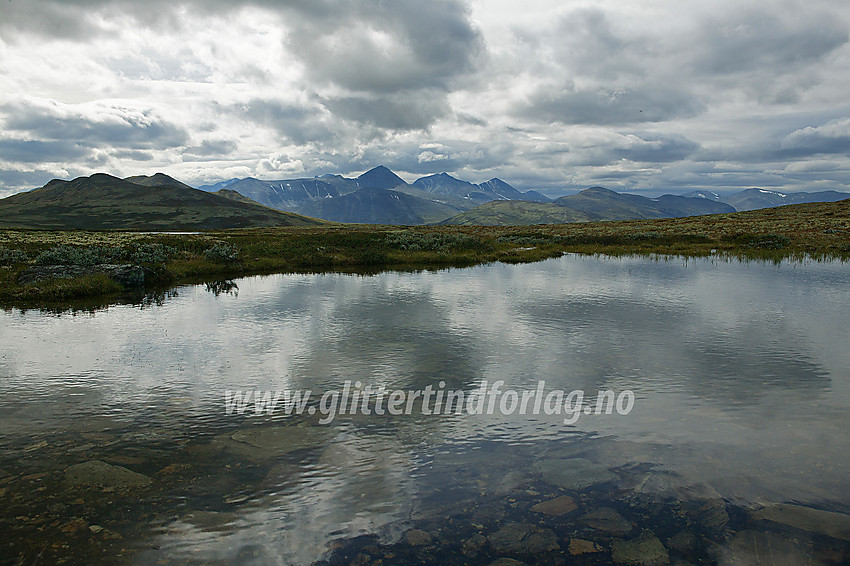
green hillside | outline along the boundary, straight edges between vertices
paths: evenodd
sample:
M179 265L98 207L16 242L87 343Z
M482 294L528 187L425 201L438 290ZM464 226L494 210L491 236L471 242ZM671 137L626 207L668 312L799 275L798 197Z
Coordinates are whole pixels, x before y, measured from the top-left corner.
M273 210L255 203L240 202L218 195L194 189L164 175L134 178L142 184L104 174L96 174L89 177L81 177L71 181L53 180L43 187L0 200L0 228L66 229L179 230L193 230L254 227L317 225L323 221L290 213Z

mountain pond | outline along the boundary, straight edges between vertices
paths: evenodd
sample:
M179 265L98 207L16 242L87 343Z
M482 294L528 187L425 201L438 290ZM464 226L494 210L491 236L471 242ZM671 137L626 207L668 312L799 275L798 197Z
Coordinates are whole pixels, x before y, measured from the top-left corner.
M537 263L367 275L331 273L260 276L188 286L105 307L63 311L7 309L0 317L0 564L496 564L840 564L850 560L850 265L835 261L761 262L719 258L565 256Z

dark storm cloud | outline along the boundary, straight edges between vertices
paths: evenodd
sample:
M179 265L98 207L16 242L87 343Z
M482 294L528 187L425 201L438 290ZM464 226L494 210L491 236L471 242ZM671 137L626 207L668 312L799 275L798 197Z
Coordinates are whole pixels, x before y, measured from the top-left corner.
M704 104L696 97L684 91L663 84L656 87L642 86L634 88L624 88L584 90L577 90L571 84L563 88L545 87L539 90L517 109L517 115L537 121L573 124L611 125L650 122L659 122L698 115L704 108Z
M797 157L825 154L850 154L850 118L835 119L819 127L807 127L796 130L783 138L780 143L779 154L786 157L790 156Z
M255 124L268 127L276 131L281 137L298 145L303 145L313 142L328 142L333 140L335 136L333 129L328 124L320 107L316 106L301 105L280 101L272 100L254 99L242 104L223 108L226 112L230 112Z
M154 158L151 152L147 151L131 150L126 151L116 151L112 153L112 156L118 159L129 161L143 162L152 161Z
M754 71L784 74L802 65L806 65L822 58L848 41L848 24L833 14L822 12L798 13L791 17L781 18L761 10L728 15L722 20L706 21L692 45L701 47L703 51L696 56L693 63L698 72L713 74L729 74Z
M10 162L29 163L76 161L87 159L91 154L92 148L71 142L47 141L12 139L0 139L0 159Z
M425 91L405 92L382 96L352 96L324 99L323 104L336 116L349 120L372 125L380 128L394 130L410 130L425 129L436 120L448 115L450 108L443 95L426 90Z
M453 79L472 69L483 48L481 37L471 25L465 8L460 2L446 1L397 0L392 2L381 2L340 0L334 1L326 0L320 3L328 8L323 17L302 19L292 28L289 41L295 54L306 64L307 72L317 81L336 85L351 91L379 93L396 93L413 89L448 89Z
M25 102L6 104L1 110L5 115L5 129L9 131L24 132L37 139L44 140L66 140L70 143L88 143L95 146L106 145L137 149L180 147L188 140L188 132L181 127L167 122L149 112L143 112L114 107L100 109L96 112L70 106L48 105L37 105Z
M641 134L638 142L625 148L617 149L612 151L612 156L635 162L666 163L682 160L690 156L699 149L699 145L683 136L675 135Z
M155 30L188 27L191 20L178 11L187 8L198 16L224 15L248 7L265 8L277 14L286 33L286 43L292 54L304 65L303 69L314 90L332 89L323 95L328 107L338 110L345 119L389 129L422 129L447 114L447 95L466 74L474 71L484 52L483 38L471 23L466 5L458 0L394 0L390 2L375 2L371 0L247 0L240 2L220 0L152 0L144 3L125 0L32 0L28 2L15 2L4 16L0 29L10 37L23 32L88 40L94 33L115 33L99 27L97 12L118 11ZM287 137L301 145L320 133L312 126L303 134L280 112L272 112L272 121L285 128Z
M4 198L22 190L29 190L42 186L52 179L58 176L48 171L42 169L38 169L34 171L29 171L14 169L8 169L0 168L0 198Z
M354 91L385 93L420 88L446 89L453 79L471 70L484 49L482 37L470 22L467 7L458 0L394 0L390 2L375 2L371 0L246 0L241 2L229 0L151 0L144 2L125 0L29 0L4 3L0 29L10 36L25 32L53 37L59 36L86 40L98 30L97 10L119 10L134 17L139 23L153 27L189 25L185 17L178 17L178 9L188 8L200 15L225 14L247 7L261 7L277 13L289 32L287 40L296 56L303 61L308 72L315 80Z
M237 148L237 144L230 140L204 140L200 145L187 148L187 152L196 156L207 157L224 157L234 152Z
M553 34L540 46L544 51L551 51L557 61L572 75L578 74L608 81L615 80L623 76L643 76L647 73L644 68L649 59L648 45L644 38L636 37L625 37L616 31L608 15L599 8L582 8L564 15L558 22Z

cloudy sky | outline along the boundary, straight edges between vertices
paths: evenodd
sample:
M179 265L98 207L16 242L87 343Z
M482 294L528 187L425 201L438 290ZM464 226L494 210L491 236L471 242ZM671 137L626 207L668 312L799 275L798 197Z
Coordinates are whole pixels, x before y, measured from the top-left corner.
M786 190L847 190L850 173L850 2L835 0L343 0L0 0L0 196L42 185L51 178L71 178L99 171L124 176L162 171L193 185L242 176L277 179L336 173L354 175L383 163L408 180L443 170L475 183L497 176L520 188L560 194L595 185L650 194L706 188L723 191L756 186Z

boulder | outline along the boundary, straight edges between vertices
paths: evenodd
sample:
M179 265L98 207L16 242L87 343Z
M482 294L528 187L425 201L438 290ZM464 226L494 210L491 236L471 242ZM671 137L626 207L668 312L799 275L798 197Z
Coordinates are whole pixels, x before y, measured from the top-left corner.
M659 539L650 533L645 533L637 538L629 541L614 541L612 544L612 560L617 564L622 564L638 566L662 566L670 563L668 552Z
M582 458L570 458L564 459L556 458L554 459L545 459L538 463L538 469L546 482L568 490L579 490L616 479L616 476L605 467Z
M760 520L765 520L796 528L801 530L819 534L846 541L850 541L850 515L834 512L819 510L803 506L790 504L775 504L752 513L753 518Z
M132 471L121 466L114 465L98 460L93 460L71 466L65 470L66 481L73 486L93 487L126 488L145 486L151 483L152 479L147 476Z
M560 550L555 533L550 530L538 527L528 523L510 523L488 537L488 541L497 552L505 552L527 554L538 554Z

